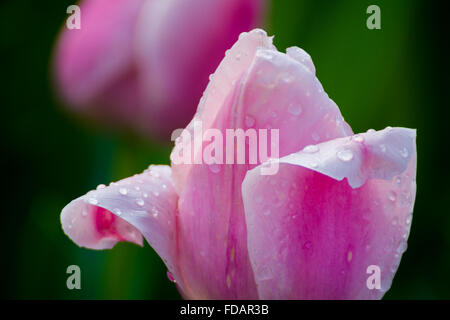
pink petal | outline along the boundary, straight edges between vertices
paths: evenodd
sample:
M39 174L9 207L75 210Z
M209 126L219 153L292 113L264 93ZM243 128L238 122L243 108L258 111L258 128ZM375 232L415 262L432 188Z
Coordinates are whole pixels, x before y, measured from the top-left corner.
M240 33L251 29L257 26L261 20L265 2L264 0L193 0L189 1L181 0L172 1L148 1L144 7L139 19L137 39L137 57L141 72L140 77L146 85L147 100L154 102L154 107L148 109L149 117L159 119L152 124L161 130L185 127L188 121L192 118L202 93L208 82L208 77L216 68L223 57L225 51L237 40Z
M299 49L288 55L277 52L269 37L261 30L254 30L240 36L238 41L228 52L212 78L199 105L197 113L187 130L194 135L196 122L200 120L204 130L212 128L220 130L225 138L225 129L244 128L276 128L280 130L280 156L287 155L310 143L351 134L351 130L344 121L335 103L329 99L313 72L312 62L302 61L308 56ZM178 230L180 239L179 260L185 282L185 293L192 298L233 299L256 298L257 294L247 250L245 219L241 191L241 185L247 171L257 164L210 165L204 164L179 164L173 161L174 182L180 195L179 208L180 212ZM172 154L172 161L180 149L187 150L192 146L197 160L208 143L202 142L202 135L178 142ZM302 109L300 113L296 108L299 104ZM253 119L249 125L248 116Z
M389 288L404 251L409 233L416 188L415 178L416 168L415 130L400 128L389 128L378 132L370 132L351 137L332 140L290 155L280 159L279 172L274 176L260 175L260 166L248 172L242 187L247 227L249 254L260 299L380 299ZM369 290L366 284L368 276L367 267L375 264L381 268L381 290Z
M177 279L178 273L176 266L176 217L178 197L173 188L170 167L161 165L152 167L144 173L113 183L106 187L99 186L96 190L90 191L85 195L72 201L62 210L61 219L63 230L79 246L94 249L110 249L119 241L127 241L142 245L142 235L164 261L172 275Z
M133 60L133 35L137 16L144 0L131 1L127 0L86 0L80 2L81 16L81 29L74 29L70 30L64 27L55 52L55 74L59 88L64 98L71 106L80 110L84 109L91 113L101 114L102 120L106 118L123 121L136 120L136 114L139 103L135 66Z

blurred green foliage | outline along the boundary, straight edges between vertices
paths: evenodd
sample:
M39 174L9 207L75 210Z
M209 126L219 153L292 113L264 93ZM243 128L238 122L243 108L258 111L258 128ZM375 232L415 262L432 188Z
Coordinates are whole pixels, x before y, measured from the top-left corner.
M143 248L122 242L112 250L99 252L78 248L62 232L59 220L60 211L69 202L99 184L120 179L141 171L152 163L168 163L170 146L144 140L128 133L109 131L70 115L55 98L50 75L50 61L55 38L66 18L66 8L72 1L24 1L9 0L0 2L0 31L3 155L1 159L4 180L3 203L7 205L0 214L2 243L2 297L36 299L179 299L179 293L167 279L164 265L148 244ZM448 137L445 121L448 117L447 102L442 98L449 81L444 72L449 67L438 45L449 40L439 23L443 24L442 9L438 3L428 4L424 1L334 1L272 0L266 28L280 50L293 45L302 47L312 56L319 78L328 94L339 106L345 118L356 133L370 128L381 129L389 125L418 128L418 190L408 250L404 255L391 289L384 298L391 299L450 299L450 217L446 204L450 187L446 184L449 174L442 166L448 152L444 146ZM66 287L66 267L72 264L80 265L82 272L82 290L69 291ZM371 3L381 7L382 30L367 30L366 25L366 9Z

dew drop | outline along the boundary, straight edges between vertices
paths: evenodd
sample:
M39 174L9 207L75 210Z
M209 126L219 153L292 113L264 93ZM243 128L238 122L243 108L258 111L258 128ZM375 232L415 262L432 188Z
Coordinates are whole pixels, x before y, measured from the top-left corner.
M363 142L364 142L364 137L361 135L357 135L353 137L353 140L360 143Z
M318 163L316 161L312 161L309 163L310 167L315 168L319 167L318 166Z
M143 204L145 204L143 199L137 199L136 201L137 205L141 206L141 207L145 205Z
M390 191L388 195L388 199L393 202L396 200L396 193L394 191Z
M90 204L94 205L98 204L98 200L95 198L90 198L89 201Z
M411 222L412 219L410 215L406 218L405 222L407 226L408 225L412 223Z
M317 142L318 140L319 142L320 137L317 133L313 133L312 135L312 139Z
M113 208L113 213L114 213L119 216L122 214L121 210L117 208L115 208L114 210Z
M158 197L159 196L159 192L158 191L154 191L152 192L155 197Z
M145 198L149 197L148 196L148 195L145 191L143 194L144 199Z
M82 211L82 216L85 217L88 215L87 211L85 210Z
M401 241L397 249L397 250L398 253L402 253L406 251L407 247L407 242L405 241Z
M307 241L303 244L302 248L305 249L310 249L312 245L311 241Z
M304 146L303 152L308 153L315 153L319 151L319 147L316 145L309 145L305 147Z
M352 160L354 156L352 151L348 149L344 149L337 152L337 156L341 161L348 162Z
M160 174L158 172L154 171L152 171L151 174L153 177L158 178L160 177Z
M409 154L407 149L405 148L403 148L400 152L400 153L403 158L407 158Z
M401 184L402 180L400 176L398 176L394 178L394 182L395 186L399 187Z
M172 274L168 271L167 272L167 276L169 280L170 281L174 283L176 283L176 281Z
M105 184L99 184L96 189L98 190L103 189L106 187Z
M286 83L290 83L294 80L294 76L288 73L284 73L282 76L282 80Z
M139 186L135 186L135 190L138 191L140 191L140 187Z
M398 224L398 217L394 217L392 220L392 225L395 226Z
M288 105L288 112L292 115L297 116L301 114L302 112L302 108L300 104L292 103Z
M121 188L120 187L119 192L121 195L126 195L128 192L126 188Z
M255 120L252 116L246 115L245 119L245 123L247 127L251 127L255 124Z
M209 166L209 170L213 173L219 173L221 170L221 166L218 164L212 163L214 164L210 164Z
M384 152L382 153L386 152L386 146L383 144L381 144L380 147L381 152Z

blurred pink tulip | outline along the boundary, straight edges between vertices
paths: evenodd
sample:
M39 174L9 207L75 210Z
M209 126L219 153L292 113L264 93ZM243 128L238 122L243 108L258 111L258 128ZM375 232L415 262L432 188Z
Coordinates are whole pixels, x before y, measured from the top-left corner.
M185 126L192 117L209 76L217 67L226 49L234 43L241 32L250 30L261 22L264 9L265 0L113 0L85 0L80 2L81 16L81 29L64 29L57 43L54 60L54 72L56 84L63 100L75 111L87 114L101 121L132 128L147 135L156 134L167 138L172 130Z
M143 236L162 258L184 298L196 299L379 299L388 290L406 246L415 196L416 154L414 129L391 128L354 135L344 120L337 106L327 95L315 75L315 69L309 54L296 47L289 48L286 54L277 51L264 31L257 29L239 36L239 41L229 50L208 85L194 117L186 132L195 132L195 123L200 121L204 128L213 128L225 134L226 129L258 129L279 128L279 171L272 175L260 174L267 163L245 164L179 164L152 166L143 173L97 189L73 201L62 210L61 219L64 232L79 246L96 249L112 248L117 241L130 241L142 245ZM179 139L172 154L172 160L181 145L183 151L193 144L194 155L202 155L208 144L194 135L192 139ZM368 286L368 273L374 266L381 271L381 289Z

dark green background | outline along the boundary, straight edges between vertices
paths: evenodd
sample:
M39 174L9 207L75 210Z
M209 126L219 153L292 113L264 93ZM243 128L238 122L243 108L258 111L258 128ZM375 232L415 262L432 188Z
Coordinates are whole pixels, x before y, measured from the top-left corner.
M79 248L62 233L59 220L60 211L70 201L101 183L106 183L140 172L151 163L168 163L170 147L138 138L129 133L109 131L73 116L55 99L49 74L49 65L54 38L67 17L66 10L71 1L46 1L2 0L0 6L1 97L2 123L2 203L6 205L0 213L1 255L1 295L6 298L55 299L132 298L136 299L179 298L176 288L167 280L164 265L147 244L142 248L126 243L119 243L113 250L98 252ZM444 8L434 1L298 1L274 0L268 14L267 31L275 36L275 43L280 50L293 45L301 46L312 56L319 78L328 94L339 105L346 120L357 133L372 128L381 129L389 125L418 128L418 158L417 195L409 246L386 299L431 299L450 298L450 216L447 203L450 191L448 171L445 166L448 155L448 58L443 48L448 41L448 31L444 29ZM66 287L66 267L72 264L80 265L82 272L82 290L69 291ZM382 30L366 29L366 9L372 3L381 7Z

